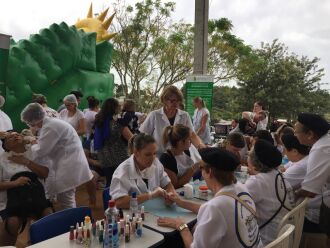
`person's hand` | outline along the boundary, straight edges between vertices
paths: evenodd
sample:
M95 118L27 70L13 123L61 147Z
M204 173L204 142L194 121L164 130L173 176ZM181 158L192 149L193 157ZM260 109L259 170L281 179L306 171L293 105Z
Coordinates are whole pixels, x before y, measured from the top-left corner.
M182 201L180 197L177 193L172 192L168 192L170 193L167 193L166 198L167 198L172 202L174 202L178 205L180 205L181 200Z
M157 187L155 190L150 193L152 199L154 198L161 197L165 197L166 193L166 191L160 187Z
M8 156L8 160L13 162L17 164L25 165L25 166L29 164L30 162L30 160L25 157L21 155L13 155L9 157Z
M5 137L9 134L7 132L1 131L0 132L0 139L2 139L7 138Z
M17 186L22 186L26 185L30 183L30 178L22 176L23 177L21 177L18 178L14 181L16 186L19 187Z
M157 224L160 226L169 227L174 229L178 229L180 225L184 224L185 222L180 218L179 217L175 218L164 217L160 217L159 219L158 217Z

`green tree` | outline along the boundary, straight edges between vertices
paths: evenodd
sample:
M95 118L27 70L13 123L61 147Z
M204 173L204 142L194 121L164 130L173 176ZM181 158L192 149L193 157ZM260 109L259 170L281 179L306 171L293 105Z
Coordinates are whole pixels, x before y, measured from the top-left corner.
M113 28L118 34L113 41L115 50L114 54L113 65L117 72L120 79L121 89L127 97L134 99L142 110L148 110L155 107L158 99L157 96L165 86L184 80L187 74L191 71L192 63L192 39L191 26L183 23L175 24L171 24L169 15L173 12L175 4L172 2L165 3L160 0L146 0L135 4L135 6L126 5L121 1L117 1L114 6L117 17L117 21Z
M295 119L298 113L308 108L310 96L310 93L315 91L319 88L319 84L323 74L324 69L319 69L317 64L319 60L317 57L311 60L304 56L300 57L294 54L289 54L288 48L277 40L273 40L272 44L266 44L262 43L261 48L255 50L253 55L254 59L244 66L239 68L238 75L239 80L238 84L241 88L241 97L238 102L242 107L247 106L252 106L253 102L257 100L261 100L269 111L272 117L283 117L289 119Z

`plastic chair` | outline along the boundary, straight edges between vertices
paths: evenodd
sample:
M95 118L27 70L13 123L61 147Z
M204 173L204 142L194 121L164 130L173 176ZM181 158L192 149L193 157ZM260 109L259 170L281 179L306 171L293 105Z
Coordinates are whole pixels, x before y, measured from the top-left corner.
M285 215L281 221L278 226L278 230L282 230L281 229L284 225L289 223L294 225L295 227L293 242L291 247L294 248L298 248L300 243L304 221L305 213L306 206L309 198L305 198L304 200L293 209Z
M108 187L104 189L103 192L103 204L104 212L108 207L108 201L110 200L109 187Z
M264 247L267 248L291 248L290 243L290 239L292 236L295 228L296 227L290 224L286 224L280 231L278 237L273 241Z
M67 209L57 212L44 217L33 223L30 227L30 239L32 244L34 244L51 238L60 235L69 231L71 226L76 226L76 222L80 223L84 221L84 216L90 216L92 219L91 213L91 209L85 206L84 207L80 207Z

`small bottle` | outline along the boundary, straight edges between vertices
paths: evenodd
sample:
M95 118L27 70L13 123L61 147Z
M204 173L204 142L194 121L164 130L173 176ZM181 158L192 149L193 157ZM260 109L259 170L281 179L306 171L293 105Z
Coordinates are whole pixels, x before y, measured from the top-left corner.
M132 192L130 202L130 208L131 216L134 217L138 211L138 207L137 194L136 192Z
M121 220L120 221L120 234L121 236L125 236L125 224L123 219Z
M83 232L82 227L79 227L78 230L78 235L76 241L78 244L82 244L83 242Z
M78 234L79 224L77 221L76 226L75 240L76 239L78 238Z
M135 233L136 227L136 217L133 217L132 220L131 225L132 229L132 233Z
M139 220L137 222L136 236L139 237L143 236L142 235L142 218L139 218Z
M122 219L124 219L124 214L122 209L120 207L119 212L119 221Z
M105 217L108 224L113 224L113 222L117 222L118 211L115 206L115 202L114 200L110 200L108 203L108 207L105 212Z
M89 230L91 231L92 226L91 225L91 220L89 216L85 216L84 223L84 224L86 231Z
M125 241L126 243L130 241L130 229L128 224L126 224L125 231Z
M142 220L143 222L145 219L145 217L144 206L141 206L141 214L140 212Z
M103 226L101 225L99 225L99 233L98 237L99 243L103 243L103 239L104 235L103 237L104 233Z
M70 231L69 240L74 240L75 239L74 230L74 226L70 226Z

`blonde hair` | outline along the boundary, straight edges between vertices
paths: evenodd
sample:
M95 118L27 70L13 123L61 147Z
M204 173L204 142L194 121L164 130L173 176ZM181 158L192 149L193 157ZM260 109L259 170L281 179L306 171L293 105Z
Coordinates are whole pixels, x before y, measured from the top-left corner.
M200 97L196 97L192 100L195 102L200 102L201 103L203 108L206 107L205 101Z
M164 105L167 99L168 100L170 96L174 95L178 98L179 102L183 102L183 95L181 91L176 87L172 85L165 87L162 92L160 96L160 100Z

